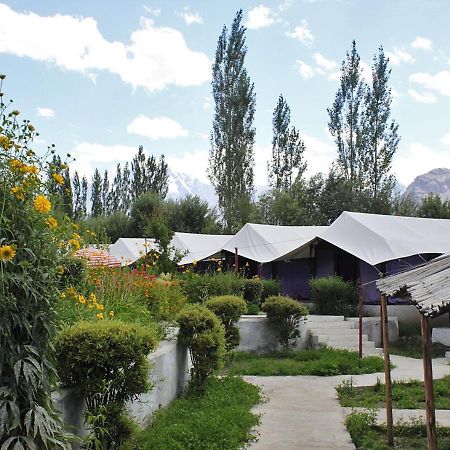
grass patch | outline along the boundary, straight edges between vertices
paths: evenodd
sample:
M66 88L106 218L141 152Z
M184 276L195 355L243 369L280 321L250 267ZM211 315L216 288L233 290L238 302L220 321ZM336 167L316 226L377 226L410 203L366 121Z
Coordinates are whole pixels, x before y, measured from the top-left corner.
M346 418L346 426L357 449L372 450L382 450L393 449L386 442L386 430L385 426L380 426L376 424L376 417L373 411L365 412L353 412ZM428 447L426 430L425 425L420 421L414 420L412 421L404 422L394 426L394 437L395 443L394 448L407 450L418 449L425 449ZM437 432L439 448L450 448L450 428L441 427L437 427Z
M350 381L345 381L336 388L341 405L347 407L385 408L385 385L379 382L374 386L366 387L354 387ZM425 406L425 401L424 386L422 382L416 381L408 382L392 382L392 398L393 408L398 409L423 409ZM434 381L434 388L435 404L437 409L450 409L450 375L448 377Z
M414 358L418 359L422 359L423 355L422 350L422 339L420 335L414 335L410 336L401 336L398 341L398 342L389 346L389 350L391 354ZM437 343L431 343L431 352L432 358L443 357L445 356L446 347L444 345Z
M329 376L347 374L359 374L379 372L383 370L383 359L378 356L370 356L359 359L358 353L345 350L325 349L296 351L288 352L273 352L265 354L261 354L242 352L234 352L226 369L227 374L234 375L284 376L303 375L308 375Z
M260 393L259 388L245 382L241 378L231 377L226 377L221 379L211 378L207 381L204 393L200 395L189 392L173 402L170 406L157 412L151 425L139 433L122 448L126 450L206 450L223 449L232 450L242 448L245 443L253 439L251 430L259 421L259 417L250 411L252 407L260 402Z

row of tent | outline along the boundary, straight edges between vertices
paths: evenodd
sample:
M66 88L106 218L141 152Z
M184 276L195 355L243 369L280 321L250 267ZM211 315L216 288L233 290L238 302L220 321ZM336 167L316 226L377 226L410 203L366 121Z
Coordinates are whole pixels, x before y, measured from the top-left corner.
M264 278L277 278L285 294L301 299L309 298L309 278L336 274L349 281L359 281L364 287L365 303L377 303L379 295L374 284L380 276L398 273L441 255L450 252L450 220L404 217L348 212L343 212L331 226L285 226L246 224L235 236L182 233L175 233L171 245L183 258L177 263L181 266L215 258L233 261L233 256L237 251L240 267L244 264L250 268L247 275L258 275ZM132 264L149 252L158 250L153 239L121 238L107 249L108 255L114 257L123 265Z

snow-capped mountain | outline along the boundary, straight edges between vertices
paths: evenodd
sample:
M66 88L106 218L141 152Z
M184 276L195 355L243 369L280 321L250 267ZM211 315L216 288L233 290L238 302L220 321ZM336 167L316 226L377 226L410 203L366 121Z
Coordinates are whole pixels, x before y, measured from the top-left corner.
M169 170L169 187L168 198L176 199L184 197L188 195L198 196L203 200L207 201L210 206L213 207L217 205L217 198L213 186L210 184L203 182L184 173L176 172L170 169Z

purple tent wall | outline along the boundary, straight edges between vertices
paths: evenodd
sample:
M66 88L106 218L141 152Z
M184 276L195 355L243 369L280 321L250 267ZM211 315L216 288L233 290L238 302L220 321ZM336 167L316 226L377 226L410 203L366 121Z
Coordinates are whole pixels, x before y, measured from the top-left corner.
M363 261L359 260L359 266L361 282L363 284L364 300L364 304L379 304L379 294L376 288L375 281L379 278L378 272L375 267Z
M300 259L296 260L277 262L277 278L280 284L282 293L288 296L299 299L308 299L310 295L309 292L309 286L310 270L309 261L306 259Z
M316 272L315 277L323 277L330 276L334 274L334 248L322 248L318 247L316 250Z

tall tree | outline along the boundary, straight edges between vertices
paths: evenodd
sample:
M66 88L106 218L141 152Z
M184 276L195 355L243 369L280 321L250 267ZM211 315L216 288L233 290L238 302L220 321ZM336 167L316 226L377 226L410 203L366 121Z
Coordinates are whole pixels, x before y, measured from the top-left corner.
M91 198L91 214L94 218L103 214L102 193L102 178L97 168L96 168L92 179Z
M123 169L120 188L121 198L121 205L120 209L126 212L130 209L132 200L131 187L131 173L128 161L126 162Z
M116 168L116 172L111 188L110 198L111 208L111 212L116 212L121 210L121 200L122 194L121 196L122 178L122 171L120 163L118 163Z
M297 172L297 178L300 179L306 169L306 163L303 158L305 147L303 140L300 138L300 134L294 127L290 128L290 108L282 95L280 95L276 106L273 113L273 119L272 160L268 163L269 183L273 189L286 191L291 189L294 179L294 173Z
M105 169L101 188L102 190L101 194L102 200L102 202L103 214L107 215L111 213L111 204L110 185L108 175L108 171L106 170Z
M236 14L229 33L225 25L219 38L213 68L212 88L215 107L212 130L208 174L217 194L219 207L226 227L230 231L242 225L250 208L253 192L254 175L253 171L254 159L253 149L255 134L255 129L253 125L255 109L255 100L254 85L251 81L244 64L247 51L245 43L245 28L242 24L242 9Z
M80 212L82 217L86 217L87 215L87 205L88 185L88 181L87 179L84 175L81 182L81 205Z
M133 159L131 163L132 178L131 179L132 194L133 200L138 198L145 193L146 164L146 157L143 150L143 146L139 146L138 152Z
M72 185L70 173L69 168L66 163L62 168L62 173L64 181L63 186L63 191L62 195L63 203L63 210L70 218L74 218L73 202L73 198Z
M76 171L75 171L72 184L73 188L73 196L74 200L73 203L74 217L76 220L81 218L83 216L82 211L82 207L81 184L78 172Z
M366 90L366 85L362 79L360 63L360 57L356 49L356 42L353 40L351 52L347 52L346 60L343 61L341 69L340 86L337 93L332 107L327 109L329 117L328 127L331 134L334 138L338 152L337 167L341 173L349 183L350 190L353 192L361 188L361 178L363 171L363 113L364 97Z
M372 71L372 83L365 96L364 133L364 163L365 185L374 200L379 200L384 192L390 195L394 188L394 178L389 174L391 167L391 162L399 144L398 127L395 121L390 119L392 96L388 83L391 72L388 66L389 59L385 57L383 49L382 46L374 57Z

